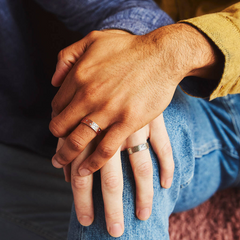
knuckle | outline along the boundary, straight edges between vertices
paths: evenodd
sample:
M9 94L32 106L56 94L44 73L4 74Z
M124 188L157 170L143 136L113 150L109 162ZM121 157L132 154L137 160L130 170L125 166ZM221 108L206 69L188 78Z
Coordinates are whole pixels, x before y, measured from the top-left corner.
M161 166L161 173L165 175L163 176L167 178L173 177L174 169L174 163L170 164L170 163L166 164L165 164Z
M89 37L90 39L94 39L95 38L99 35L99 31L95 30L93 31L92 31L86 36Z
M88 177L74 176L72 178L72 187L76 189L77 190L86 190L89 186L89 179Z
M152 175L152 166L150 162L145 162L136 167L135 171L135 175L136 174L141 177L148 177Z
M64 49L62 49L58 54L58 60L59 60L63 59L64 53Z
M96 171L101 168L101 166L97 161L92 159L93 160L89 160L89 167L93 172Z
M85 142L83 138L74 134L73 136L73 134L68 138L67 139L67 143L69 148L74 151L79 152L83 151L85 144Z
M86 103L90 104L88 105L95 104L95 100L97 93L96 89L94 89L94 88L90 86L91 87L86 88L83 93L83 97Z
M109 191L113 191L113 192L120 189L121 185L121 183L120 178L119 178L115 175L112 173L110 172L108 173L103 176L102 181L103 187Z
M151 203L153 199L154 193L153 189L151 189L151 191L147 194L146 195L146 201L150 203Z
M138 205L144 207L144 206L146 207L152 204L153 199L154 195L154 191L153 188L148 188L148 191L145 191L144 194L137 194L136 199Z
M106 211L105 213L105 217L109 220L112 221L121 219L123 214L121 210L117 211L111 212Z
M91 212L91 206L89 206L89 204L81 202L80 204L82 205L78 206L77 206L75 202L75 208L77 216L78 219L81 224L81 219L82 221L81 217L84 215L86 215L90 216L89 212L90 214Z
M51 103L52 110L56 113L60 113L61 110L59 105L56 99L53 99Z
M102 146L98 148L98 151L101 157L104 158L109 159L113 156L115 152L114 149L110 148L112 147L104 146Z
M52 119L49 125L49 129L51 132L55 137L63 137L64 135L64 130L61 126L61 124L54 119Z
M171 145L169 141L167 141L161 149L160 152L161 156L168 156L172 155L172 149Z
M154 194L152 190L151 192L146 193L145 191L144 196L143 195L141 196L137 196L136 200L138 205L142 206L146 206L151 205L151 202L152 204Z
M66 155L59 151L58 153L57 160L60 164L65 165L69 163L69 160Z
M77 69L76 70L75 74L73 76L74 81L80 84L81 82L81 84L85 82L86 82L89 71L87 67L86 67L83 65L87 63L84 63L86 62L82 63L79 64Z

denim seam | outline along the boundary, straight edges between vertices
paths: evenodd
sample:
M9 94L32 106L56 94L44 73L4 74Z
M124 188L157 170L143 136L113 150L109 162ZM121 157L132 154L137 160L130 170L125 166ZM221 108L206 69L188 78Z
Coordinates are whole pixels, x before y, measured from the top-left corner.
M214 140L205 144L200 148L195 148L195 158L200 158L216 150L220 150L225 152L232 157L235 158L239 159L239 155L238 151L237 151L233 148L229 148L223 144L217 139Z
M0 210L0 217L9 221L15 224L20 227L22 227L34 233L47 239L48 240L65 240L65 239L58 236L48 230L46 230L42 227L38 225L17 217L12 214L8 213L4 211Z
M233 106L232 101L229 95L226 96L222 98L223 103L228 111L228 112L231 117L232 123L237 136L238 136L239 140L238 142L240 143L240 134L239 125L237 123L235 116L237 116L238 115L236 111L235 112L234 104Z
M240 185L240 170L238 170L238 172L237 176L234 182L231 187L238 187L239 189ZM238 160L238 169L239 169L240 162Z
M184 188L189 185L192 179L193 179L194 173L193 173L189 179L188 181L183 184L180 185L180 189Z
M82 229L79 222L78 226L79 230L79 235L78 233L79 239L79 240L84 239L83 230L83 226Z
M223 103L228 111L228 112L231 117L233 126L237 136L238 136L238 142L240 145L240 125L239 125L237 120L235 116L238 116L239 118L239 115L235 109L234 104L232 102L233 100L230 95L228 95L221 99L223 99ZM238 168L239 170L235 181L232 186L233 187L235 187L240 186L240 170L238 166ZM238 149L239 150L240 152L240 149Z

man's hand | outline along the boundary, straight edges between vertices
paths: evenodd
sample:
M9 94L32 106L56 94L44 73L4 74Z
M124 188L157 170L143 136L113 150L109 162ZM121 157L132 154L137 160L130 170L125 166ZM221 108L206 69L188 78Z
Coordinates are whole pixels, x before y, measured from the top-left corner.
M148 138L159 160L160 166L161 185L166 188L170 188L173 176L174 166L171 147L164 123L163 116L161 115L151 122L151 123L130 136L123 144L117 152L100 170L102 187L101 186L102 191L107 229L110 234L114 237L119 237L124 232L123 205L122 201L123 179L120 155L120 151L146 142ZM71 173L69 176L69 171L65 172L67 179L71 181L77 218L82 225L88 226L93 222L94 216L92 193L92 189L93 179L92 175L81 177L78 172L78 169L82 162L91 154L94 149L93 142L91 142L85 149L71 164ZM147 220L152 212L153 189L153 184L152 161L150 155L149 150L143 150L130 155L129 158L132 168L135 180L136 188L136 216L141 220ZM60 139L59 141L58 148L62 146L64 141Z
M129 34L122 34L94 31L83 39L60 52L56 71L52 81L53 85L61 86L52 103L53 113L53 118L50 124L50 130L57 137L66 137L64 144L57 152L53 158L53 166L58 167L65 166L76 158L96 135L92 129L80 122L85 116L96 123L105 131L101 132L104 136L94 152L87 158L81 166L79 173L83 177L99 169L114 155L119 147L127 137L144 126L163 112L170 102L178 83L186 76L194 75L203 76L209 72L215 65L214 51L207 39L194 28L186 24L175 24L160 28L144 36L136 36Z

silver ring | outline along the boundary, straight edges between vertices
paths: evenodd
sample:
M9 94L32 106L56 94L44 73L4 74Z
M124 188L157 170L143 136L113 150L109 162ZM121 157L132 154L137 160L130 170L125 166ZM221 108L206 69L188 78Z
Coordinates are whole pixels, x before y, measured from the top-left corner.
M100 134L102 130L97 123L96 123L89 119L85 117L81 120L81 124L82 123L88 126L93 130L95 131L98 136Z
M142 151L148 149L149 149L149 145L146 141L146 143L141 144L127 149L129 155L130 155L136 152Z

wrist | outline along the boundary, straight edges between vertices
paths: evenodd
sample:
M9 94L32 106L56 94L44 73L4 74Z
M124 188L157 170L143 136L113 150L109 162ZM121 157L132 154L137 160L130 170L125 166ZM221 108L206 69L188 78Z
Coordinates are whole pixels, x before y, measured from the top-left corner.
M189 34L188 38L192 37L194 39L191 41L189 41L190 46L192 46L192 50L194 55L192 67L191 71L185 76L195 76L209 79L218 80L220 79L223 72L224 65L225 59L223 54L220 50L210 38L204 33L200 30L193 26L187 23L180 23L178 24L183 24L185 29L188 28L189 30ZM195 40L194 38L195 35Z
M160 28L148 34L151 42L154 47L151 50L153 54L157 56L159 67L165 71L167 76L172 76L173 84L178 85L183 78L189 76L196 76L211 79L219 79L221 76L224 59L223 55L211 41L205 35L195 28L188 24L183 23L179 23Z

